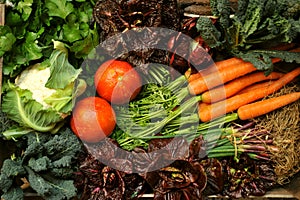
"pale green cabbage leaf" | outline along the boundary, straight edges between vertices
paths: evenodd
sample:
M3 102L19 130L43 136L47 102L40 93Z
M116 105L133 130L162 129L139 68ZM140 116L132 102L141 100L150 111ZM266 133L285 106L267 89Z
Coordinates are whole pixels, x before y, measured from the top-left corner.
M8 80L5 86L5 90L3 96L2 111L6 113L9 118L17 122L22 127L32 129L41 132L57 132L64 122L65 118L70 115L76 98L78 89L80 86L79 76L82 70L80 69L76 69L68 62L68 51L64 44L54 40L54 49L49 59L41 63L31 66L22 72L16 79L14 83ZM15 136L19 134L11 133ZM9 139L9 134L5 136Z

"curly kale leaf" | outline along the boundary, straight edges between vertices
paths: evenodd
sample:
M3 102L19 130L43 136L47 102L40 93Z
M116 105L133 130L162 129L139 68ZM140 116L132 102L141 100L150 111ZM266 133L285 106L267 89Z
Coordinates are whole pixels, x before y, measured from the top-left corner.
M278 44L295 42L300 35L300 4L298 0L238 0L238 10L229 12L228 7L229 0L211 0L210 2L212 10L214 16L218 17L216 23L214 23L215 29L211 28L211 24L206 29L201 27L199 23L197 24L201 35L206 42L225 56L233 56L240 57L247 61L253 63L256 68L260 70L264 70L268 75L273 69L273 65L270 58L277 57L286 62L293 62L300 63L297 54L288 53L284 51L279 52L266 50L270 47ZM207 37L208 34L215 37ZM232 18L229 14L233 14ZM216 42L212 40L216 38ZM218 32L214 30L220 30Z
M22 165L21 160L17 159L19 160L5 159L7 160L4 160L1 170L1 173L4 174L9 177L14 177L20 175L24 175L26 172L23 166Z
M51 184L50 193L52 195L46 195L43 197L47 200L55 200L70 199L75 196L76 196L77 192L77 190L75 186L74 185L72 180L64 180L59 178L55 178L51 176L44 176L45 180L46 180Z
M48 195L50 195L50 190L52 187L43 177L35 172L29 167L25 167L28 174L28 180L32 189L34 189L38 194L43 196Z
M69 128L66 127L54 135L50 134L30 133L25 135L19 139L18 144L20 144L19 148L24 149L23 153L16 154L14 159L6 159L4 162L1 170L0 179L1 184L0 189L6 199L17 199L19 185L18 182L20 177L25 177L29 182L31 187L37 194L42 196L46 200L50 199L57 200L70 199L76 195L76 188L74 184L72 176L77 167L75 162L79 152L82 151L82 144ZM16 198L11 198L14 194Z
M252 50L245 53L241 53L237 55L243 59L243 60L248 61L254 64L258 70L266 71L265 72L266 75L270 74L273 70L273 66L271 58L279 58L284 61L289 63L293 62L300 63L300 58L299 53L293 52L284 51L258 50Z
M54 167L70 167L70 166L72 162L72 157L70 156L65 156L53 162L52 165Z
M13 200L23 199L23 193L22 189L18 186L15 186L14 179L19 176L24 176L26 173L25 169L22 165L22 163L21 159L5 159L3 163L1 170L0 179L0 189L3 193L3 194L0 199L15 199Z
M287 17L287 15L283 15L283 9L291 8L291 6L285 1L274 0L270 1L266 0L249 0L247 1L239 1L240 6L232 19L233 27L229 28L236 30L230 38L238 38L233 46L237 47L241 47L245 49L249 49L257 44L267 43L271 41L282 42L291 42L296 39L299 34L300 15L296 18ZM228 27L223 26L224 29L227 29Z
M28 162L28 166L36 172L39 172L47 170L49 166L51 161L50 160L48 157L44 156L40 158L34 159L36 158L32 158L34 157L30 158Z
M49 170L49 174L50 174L54 177L66 179L70 179L73 178L74 173L74 169L70 167L69 168L65 167L60 167L62 168L50 168Z
M4 192L8 192L8 190L9 190L13 183L13 179L5 174L3 173L1 173L0 176L0 190L2 190Z
M43 174L39 174L35 172L28 167L26 167L26 169L28 173L28 181L29 181L32 188L40 195L45 199L48 200L57 200L70 199L75 196L77 191L75 186L74 185L72 180L68 180L58 179Z
M199 17L197 21L196 29L199 31L201 36L210 47L213 48L218 47L222 45L221 38L221 32L217 30L217 29L209 18L205 17Z
M23 159L24 160L30 157L34 157L38 155L42 152L44 148L42 144L43 143L37 142L33 142L35 143L32 143L28 146L24 152Z
M6 200L22 200L24 199L24 195L23 190L19 187L14 187L12 188L11 188L5 193L1 196L1 199Z
M219 18L218 22L220 23L222 27L228 27L230 24L230 20L231 8L230 1L226 0L210 0L210 5L212 12L213 16L215 16Z
M81 148L81 144L77 137L74 135L70 129L66 128L65 130L62 130L62 134L56 135L49 141L44 144L44 147L47 154L49 158L53 161L57 160L65 156L75 157L79 151L77 150Z

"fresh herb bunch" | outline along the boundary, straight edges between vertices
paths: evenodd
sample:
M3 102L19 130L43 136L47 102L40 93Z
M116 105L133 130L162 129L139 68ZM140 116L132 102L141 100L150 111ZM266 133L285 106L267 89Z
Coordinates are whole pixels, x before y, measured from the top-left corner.
M11 158L4 160L1 170L0 177L0 189L3 199L22 199L26 191L34 190L34 191L45 199L53 199L57 200L62 199L70 199L78 194L74 185L73 176L74 171L76 171L76 161L77 157L82 150L82 146L77 137L73 134L69 128L65 128L55 135L47 134L41 134L36 132L32 132L20 138L16 144L18 148L16 150L11 156Z
M3 67L3 73L5 76L14 77L21 71L28 66L44 60L49 57L52 51L52 40L56 40L65 43L72 53L70 63L78 68L81 64L82 60L95 46L99 44L99 36L97 28L91 28L92 15L93 7L95 3L93 0L88 1L78 0L74 1L60 0L44 0L40 1L34 0L12 0L6 7L5 25L0 27L0 56L4 56Z
M300 64L299 53L276 50L269 50L270 47L284 43L288 43L295 42L300 35L300 6L299 1L277 0L270 1L266 0L238 0L238 7L236 11L232 11L229 0L211 0L210 4L213 15L218 18L214 24L211 19L204 17L199 17L196 27L200 34L208 45L223 55L240 57L246 61L251 61L259 70L266 70L269 74L273 69L273 65L270 58L277 57L287 62L296 62Z

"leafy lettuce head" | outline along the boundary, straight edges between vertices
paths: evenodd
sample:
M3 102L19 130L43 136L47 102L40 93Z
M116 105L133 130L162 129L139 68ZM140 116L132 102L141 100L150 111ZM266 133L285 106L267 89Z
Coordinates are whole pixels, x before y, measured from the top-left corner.
M31 129L41 132L50 132L54 133L58 131L67 116L71 114L75 99L78 95L80 90L84 89L85 82L78 78L81 72L81 69L75 69L68 61L68 51L64 44L54 40L54 49L49 59L41 63L38 63L27 68L15 79L14 83L8 81L5 87L5 91L3 96L2 111L6 113L9 118L17 122L22 128Z

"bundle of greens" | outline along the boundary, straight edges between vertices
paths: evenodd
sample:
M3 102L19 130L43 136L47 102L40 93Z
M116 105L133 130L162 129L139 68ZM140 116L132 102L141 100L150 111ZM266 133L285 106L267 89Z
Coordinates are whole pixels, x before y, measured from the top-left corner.
M52 51L52 40L57 40L65 43L68 47L72 55L70 61L76 68L80 66L82 61L86 56L99 42L99 37L98 30L89 27L92 20L92 11L95 4L93 0L88 1L78 0L74 1L60 0L45 0L41 1L35 0L13 0L11 1L6 1L5 18L5 26L0 26L0 57L4 56L3 67L3 75L10 77L14 77L25 68L49 57Z
M54 136L49 134L41 134L37 132L33 132L24 136L16 143L17 147L15 152L11 155L11 158L4 160L1 170L0 177L1 184L0 187L2 194L1 198L6 199L22 199L25 192L32 190L34 191L45 199L53 199L57 200L62 199L70 199L78 194L74 185L72 177L77 165L75 164L78 155L82 149L81 143L69 128L65 128Z
M299 38L300 28L300 6L299 1L277 0L272 1L264 0L239 0L237 10L233 12L232 11L229 0L211 0L210 4L213 15L218 18L214 24L211 19L204 17L199 17L196 26L201 36L208 45L222 55L240 57L246 61L251 61L258 69L270 72L274 69L270 58L277 57L287 62L291 62L295 61L300 64L299 53L295 53L276 50L271 50L265 47L270 47L284 43L290 43L295 41Z

